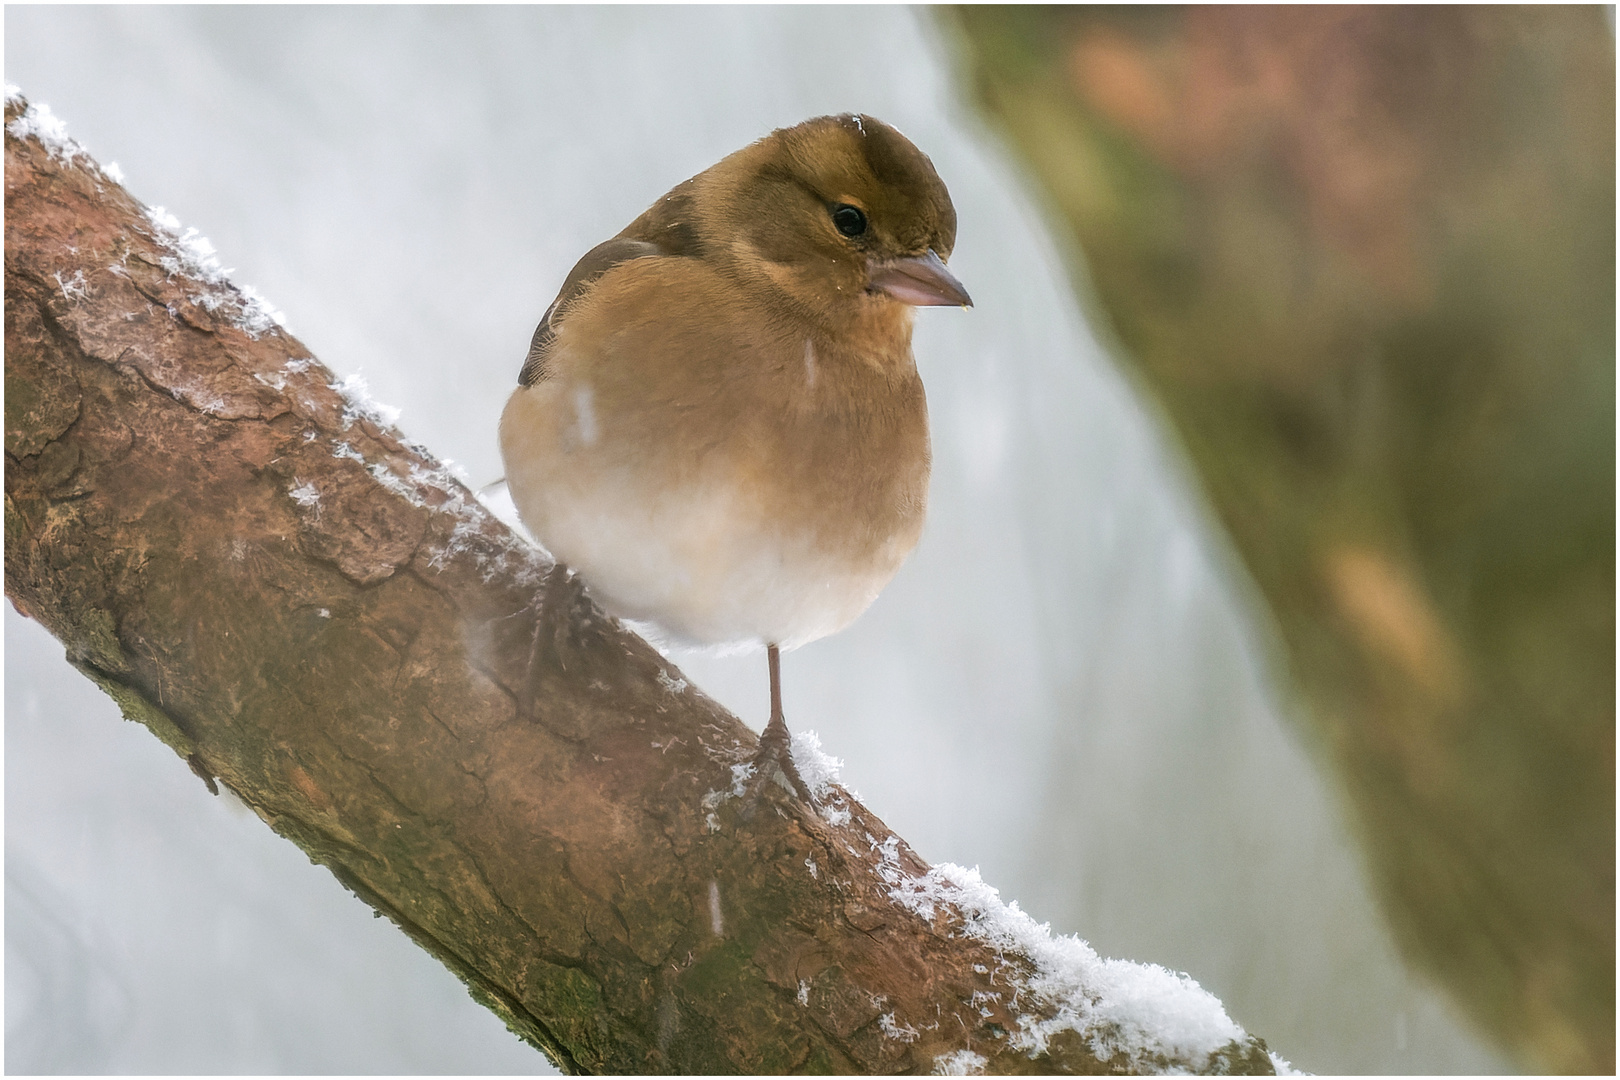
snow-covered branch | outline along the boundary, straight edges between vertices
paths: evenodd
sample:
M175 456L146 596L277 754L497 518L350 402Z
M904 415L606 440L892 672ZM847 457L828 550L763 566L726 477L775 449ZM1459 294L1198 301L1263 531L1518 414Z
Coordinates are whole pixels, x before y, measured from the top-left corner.
M1104 960L1078 939L1055 937L965 869L928 866L836 782L836 766L805 736L795 752L823 802L819 813L783 797L748 812L737 794L755 736L551 569L353 383L337 381L295 340L263 298L233 285L205 240L135 200L43 111L9 92L6 105L6 595L65 643L70 659L211 784L220 783L448 966L518 1033L571 1071L1270 1072L1279 1063L1191 979L1151 966Z

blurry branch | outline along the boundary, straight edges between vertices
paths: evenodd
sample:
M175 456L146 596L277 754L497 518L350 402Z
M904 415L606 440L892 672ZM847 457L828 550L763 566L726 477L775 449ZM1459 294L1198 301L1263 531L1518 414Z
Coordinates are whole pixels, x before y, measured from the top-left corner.
M466 981L473 995L566 1071L615 1072L927 1071L941 1064L998 1071L1101 1072L1125 1068L1271 1072L1265 1044L1240 1032L1215 1047L1131 1027L1131 1015L1005 935L1020 926L1004 908L939 876L842 789L828 788L826 818L778 795L746 812L732 785L755 736L549 569L420 448L403 440L376 405L339 386L257 299L229 285L207 246L132 198L42 115L17 98L6 105L6 595L67 645L68 659L215 787L219 782ZM532 716L516 707L526 685L535 692ZM1220 1011L1200 990L1186 1000Z
M949 12L978 98L1025 161L1086 258L1081 287L1141 385L1159 402L1274 620L1303 707L1299 717L1347 794L1386 913L1409 956L1440 979L1471 1016L1532 1070L1614 1071L1615 39L1599 8L980 8Z

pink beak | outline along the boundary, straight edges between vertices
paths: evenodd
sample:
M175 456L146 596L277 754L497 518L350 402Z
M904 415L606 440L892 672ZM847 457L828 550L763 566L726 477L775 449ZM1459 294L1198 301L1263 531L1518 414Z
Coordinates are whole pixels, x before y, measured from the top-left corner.
M931 248L926 255L869 262L869 287L883 292L904 303L915 306L972 306L971 298L959 280L951 274L937 254Z

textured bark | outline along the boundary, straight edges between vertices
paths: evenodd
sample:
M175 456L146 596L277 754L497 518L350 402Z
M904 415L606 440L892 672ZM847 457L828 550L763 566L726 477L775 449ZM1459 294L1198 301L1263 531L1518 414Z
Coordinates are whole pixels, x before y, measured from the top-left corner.
M1530 1070L1613 1073L1615 1037L1615 37L1600 8L1481 6L1090 8L982 6L947 13L985 110L1016 147L1086 258L1081 295L1097 302L1094 323L1118 334L1119 357L1164 412L1271 617L1301 699L1295 715L1345 790L1383 908L1405 951Z
M172 748L212 788L221 784L464 979L474 996L568 1072L929 1071L938 1055L971 1048L991 1071L1115 1072L1132 1061L1099 1060L1088 1033L1068 1031L1035 1058L1008 1045L1022 1018L1003 993L1032 962L963 933L960 913L944 905L928 920L890 898L896 880L928 869L881 822L840 791L852 818L839 826L772 789L751 815L730 789L756 737L544 564L420 449L332 387L333 377L220 276L187 262L186 247L90 161L6 133L6 595L66 644L69 660ZM1263 1042L1250 1037L1195 1061L1149 1055L1135 1067L1271 1072Z

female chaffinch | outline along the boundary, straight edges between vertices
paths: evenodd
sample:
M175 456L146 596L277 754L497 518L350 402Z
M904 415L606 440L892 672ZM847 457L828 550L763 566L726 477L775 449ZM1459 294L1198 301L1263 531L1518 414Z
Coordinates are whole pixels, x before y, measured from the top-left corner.
M843 629L870 605L916 544L923 524L931 463L925 397L911 351L912 307L972 303L946 265L957 232L954 207L930 160L894 128L866 115L842 114L779 129L677 186L617 235L585 254L539 323L499 429L508 487L523 522L559 561L574 568L597 600L613 614L656 623L678 640L704 644L765 644L773 710L756 759L756 783L772 778L812 801L793 764L780 702L779 653Z

